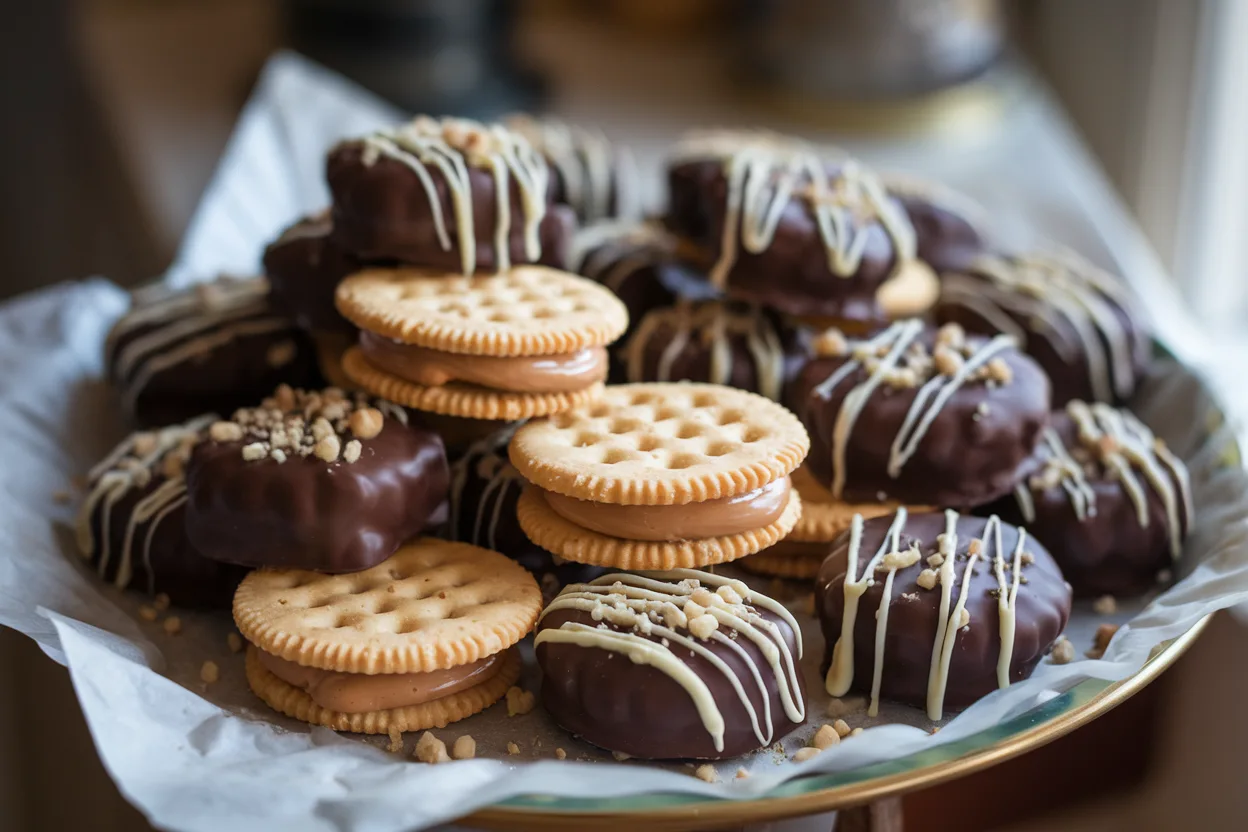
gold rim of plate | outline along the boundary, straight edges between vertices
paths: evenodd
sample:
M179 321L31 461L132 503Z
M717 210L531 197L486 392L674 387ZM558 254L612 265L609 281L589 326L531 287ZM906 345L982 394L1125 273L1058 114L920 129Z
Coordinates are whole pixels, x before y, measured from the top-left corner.
M797 795L745 800L710 798L674 806L630 811L563 810L499 806L483 809L463 819L471 825L489 829L608 829L628 827L633 830L640 821L650 830L684 829L693 824L705 829L754 823L841 809L924 788L989 768L1060 738L1115 708L1155 680L1191 647L1212 618L1209 613L1186 632L1167 643L1135 675L1107 685L1087 701L1033 727L1021 730L1002 740L950 759L918 766L909 770Z

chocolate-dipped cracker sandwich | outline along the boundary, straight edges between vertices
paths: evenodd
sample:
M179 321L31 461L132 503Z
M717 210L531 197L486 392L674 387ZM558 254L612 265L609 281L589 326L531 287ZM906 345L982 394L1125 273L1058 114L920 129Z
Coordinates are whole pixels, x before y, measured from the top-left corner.
M875 716L882 698L925 709L929 719L940 720L948 708L961 708L992 692L1028 677L1065 627L1071 609L1071 589L1046 549L1025 531L997 519L962 516L953 511L911 514L900 508L895 514L864 521L857 517L823 565L816 580L816 606L825 637L826 690L838 698L853 690L870 695L869 714Z
M184 471L193 447L204 439L215 416L209 414L179 425L131 434L88 473L86 493L77 518L76 535L79 551L101 578L120 588L133 588L152 595L163 594L179 607L226 608L246 569L206 558L191 546L185 532L186 485Z
M194 448L187 471L186 533L194 546L208 558L257 567L289 567L335 573L366 570L390 556L406 540L445 521L449 471L440 437L408 424L405 412L391 403L331 388L316 393L281 387L258 407L245 408L209 426L207 439Z
M955 324L933 331L916 319L900 321L869 339L851 339L830 329L816 339L816 354L794 384L791 403L811 434L812 452L805 463L810 472L837 500L852 502L898 502L915 505L967 507L984 504L1011 492L1016 483L1039 467L1034 452L1049 418L1049 382L1038 364L1018 350L1010 336L983 337L967 335Z
M639 212L639 202L636 190L637 173L631 156L625 148L614 146L601 131L565 123L550 117L537 118L519 113L504 119L506 126L526 139L533 148L545 158L549 166L555 202L569 206L583 225L615 219L630 218Z
M740 303L706 300L702 301L679 301L674 305L651 310L641 320L632 334L618 349L623 379L629 382L701 381L753 391L778 402L787 384L797 375L808 355L809 340L807 332L774 313Z
M802 509L788 477L806 455L809 439L797 418L778 404L752 393L709 384L653 384L608 386L599 402L546 420L529 422L516 431L508 452L512 463L529 484L517 503L519 526L534 543L564 559L621 569L694 568L744 557L774 544L792 529Z
M336 386L345 386L340 366L342 353L357 340L359 330L338 312L335 305L335 291L339 282L348 275L363 268L363 263L341 247L332 235L332 221L329 211L301 219L288 228L264 250L263 265L271 286L271 297L274 308L307 332L316 344L318 360L323 375Z
M692 136L678 146L668 172L671 203L667 218L668 228L706 250L715 260L709 275L710 283L731 297L797 316L855 322L877 322L885 316L877 301L876 291L915 257L914 232L903 210L887 193L874 174L852 159L825 157L796 139L755 134L711 133Z
M510 425L475 443L452 465L449 498L449 518L446 536L504 554L520 563L536 577L548 601L566 584L589 581L603 573L601 568L558 558L530 541L518 524L516 507L525 482L507 458L507 447L518 425Z
M523 568L499 554L465 544L424 538L408 543L384 561L365 571L340 576L295 569L255 570L241 583L233 603L234 620L247 644L246 673L251 690L270 707L292 718L342 731L388 734L439 728L475 714L502 698L519 677L522 662L514 645L532 629L543 603L535 581Z
M222 278L183 289L156 285L134 292L131 309L116 322L105 341L104 356L109 378L120 393L125 414L142 425L161 425L185 420L207 412L228 412L263 398L281 382L305 387L319 383L315 349L307 337L291 320L276 312L270 300L268 280Z
M1157 585L1159 575L1172 572L1193 518L1192 493L1185 464L1133 414L1104 405L1072 401L1055 414L1036 453L1042 464L1038 470L1017 485L1014 493L987 507L1010 522L1022 524L1051 551L1078 597L1138 595Z
M941 294L935 313L938 321L958 323L969 332L991 335L1001 333L1012 335L1024 351L1039 363L1051 379L1055 407L1074 399L1118 404L1130 399L1150 362L1149 334L1132 292L1123 282L1069 251L1013 256L983 255L961 269L942 275Z
M887 192L901 205L914 229L917 258L939 273L963 268L989 248L987 211L969 197L939 183L891 173L881 177Z
M516 420L547 415L585 404L598 395L608 372L607 346L628 326L626 308L607 289L585 278L541 266L519 266L497 276L448 276L415 269L374 269L352 275L338 287L337 306L361 330L359 344L347 352L342 368L361 388L410 408L478 420Z
M684 570L605 575L587 584L570 585L542 613L534 645L543 676L541 691L544 708L563 728L598 746L621 754L648 759L723 759L763 748L781 739L805 721L801 635L794 617L780 604L737 581L700 571Z
M422 116L404 125L341 143L328 154L326 175L332 198L333 235L343 248L364 261L396 261L464 275L504 272L514 265L540 263L563 267L576 221L570 208L552 204L556 192L546 160L523 136L500 125L448 118L440 120Z
M606 287L624 303L629 313L629 333L650 310L671 305L686 287L697 287L705 277L681 257L677 238L653 222L601 223L579 229L574 240L569 269Z

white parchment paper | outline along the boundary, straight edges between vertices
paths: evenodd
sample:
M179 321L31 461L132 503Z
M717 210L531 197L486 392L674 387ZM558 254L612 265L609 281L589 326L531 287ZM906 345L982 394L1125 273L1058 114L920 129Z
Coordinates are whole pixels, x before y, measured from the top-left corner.
M1124 623L1104 659L1057 666L1044 661L1030 680L985 698L932 734L918 710L891 706L870 722L858 711L847 720L868 730L800 766L787 759L827 717L816 666L824 645L811 619L807 618L808 726L787 740L783 751L766 750L720 766L721 783L704 783L683 766L618 763L561 732L540 709L510 719L502 706L437 733L449 742L465 732L477 739L479 759L430 767L410 760L415 737L407 737L403 754L390 754L375 742L300 725L272 714L246 690L240 657L227 648L228 615L178 613L183 629L175 636L136 615L144 599L103 586L76 557L69 529L73 508L54 498L124 433L109 393L100 381L102 337L127 303L125 293L101 279L48 289L0 306L0 489L0 623L28 634L54 659L67 665L101 757L122 791L158 826L177 830L409 830L439 823L515 795L618 796L660 791L751 798L798 774L846 770L962 738L1020 714L1086 678L1121 679L1139 670L1157 645L1186 631L1203 615L1248 599L1248 482L1239 466L1225 464L1230 437L1202 383L1176 363L1159 367L1135 404L1138 413L1190 463L1199 515L1174 587L1103 618L1081 605L1067 633L1081 653L1102 621ZM183 283L223 271L254 272L261 245L296 216L325 204L320 177L322 153L334 139L394 120L396 114L340 79L293 56L280 56L267 69L169 277ZM199 679L204 660L218 663L222 677L210 686ZM522 684L534 690L538 682L530 665ZM751 771L747 779L732 779L739 765ZM806 604L800 593L791 599L797 611Z

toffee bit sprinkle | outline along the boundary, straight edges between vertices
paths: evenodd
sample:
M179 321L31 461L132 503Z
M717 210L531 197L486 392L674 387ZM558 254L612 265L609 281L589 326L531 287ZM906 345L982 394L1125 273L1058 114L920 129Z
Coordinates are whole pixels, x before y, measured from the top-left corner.
M515 742L509 741L506 746L507 754L513 756L518 755L520 751L519 746Z
M471 759L475 758L476 752L476 743L474 738L470 735L462 735L455 740L452 746L450 754L453 759L458 760Z
M561 760L566 759L567 755L566 751L561 747L557 747L554 752L556 759Z
M708 763L698 766L695 770L695 776L702 781L709 783L715 783L719 780L717 771L713 765Z
M220 672L219 667L216 663L210 660L205 660L201 666L200 673L200 678L203 683L210 685L216 683L219 679Z
M1051 651L1050 658L1051 663L1061 665L1071 662L1075 657L1075 651L1073 643L1063 636L1055 642Z

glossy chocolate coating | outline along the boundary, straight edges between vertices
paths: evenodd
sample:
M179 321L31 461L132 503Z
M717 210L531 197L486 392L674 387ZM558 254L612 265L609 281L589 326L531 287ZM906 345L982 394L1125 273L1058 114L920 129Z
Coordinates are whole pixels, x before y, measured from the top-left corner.
M1026 295L1027 305L1036 307L1028 313L1004 308L1003 313L1027 334L1023 350L1039 363L1049 377L1052 385L1053 407L1059 407L1072 400L1095 401L1089 357L1072 323L1052 306L1033 295ZM1133 311L1124 307L1109 295L1098 293L1100 300L1107 304L1127 334L1134 376L1141 379L1151 361L1150 331ZM988 335L998 334L998 328L974 309L943 294L933 311L937 323L958 323L968 331ZM982 281L986 289L992 281L971 267L956 270L959 276ZM1125 397L1115 397L1111 403L1122 404ZM1104 335L1098 334L1098 338L1104 343Z
M892 273L898 257L891 238L879 220L871 220L857 233L866 233L861 262L855 273L844 277L829 271L828 256L815 217L806 201L794 197L782 210L773 239L764 251L754 254L739 245L737 255L727 277L725 291L729 297L794 315L831 317L848 320L881 320L885 317L874 296L877 289ZM728 184L722 162L699 160L672 165L668 173L671 203L666 219L669 229L707 251L714 258L719 256L728 200Z
M930 668L940 615L941 585L925 590L915 583L931 555L938 553L937 536L945 533L946 519L942 512L910 514L898 545L901 552L918 542L921 560L896 572L892 586L885 638L880 698L924 708L926 704ZM948 708L961 708L998 689L997 664L1002 643L999 629L998 582L990 561L981 556L972 572L966 608L970 615L969 627L958 630L950 662L944 705ZM1027 583L1020 585L1015 608L1016 630L1008 677L1012 683L1027 678L1065 627L1071 609L1071 591L1055 562L1041 544L1028 536L1023 549L1034 557L1033 563L1022 567ZM816 606L825 639L825 656L822 668L826 671L843 626L844 589L850 534L841 534L831 555L824 562L816 579ZM880 572L860 600L853 627L854 667L852 690L869 694L874 673L877 614L883 594L885 572ZM987 519L962 515L955 526L958 541L950 610L959 598L971 539L982 537ZM890 515L864 522L858 561L858 574L883 543L894 517ZM1011 562L1019 530L1003 523L1001 538L1007 562ZM990 559L995 551L995 543L984 551ZM1004 575L1012 582L1012 569Z
M982 382L968 382L956 391L936 415L914 453L894 480L887 470L892 445L920 388L894 388L882 383L864 405L846 444L844 499L851 502L877 502L892 500L907 504L963 508L983 504L1010 492L1016 483L1039 465L1033 454L1049 416L1049 382L1039 365L1012 347L998 354L1014 374L1011 383L990 387ZM823 398L816 388L849 359L817 357L807 364L790 390L790 407L800 416L811 437L811 450L804 463L825 488L832 483L833 433L840 409L849 392L869 377L866 369L859 367ZM982 344L984 340L968 336L969 344Z
M426 190L419 176L402 162L385 156L365 165L363 144L348 141L330 152L327 159L327 180L333 199L333 237L342 248L363 260L397 261L459 274L462 269L455 208L445 177L431 165L430 172L451 246L444 250L440 244ZM549 204L538 228L542 255L534 262L526 254L524 240L524 210L520 189L513 176L508 178L511 223L508 240L511 265L536 262L562 269L566 263L577 220L569 207ZM476 270L482 274L498 270L494 241L497 216L495 181L490 170L468 167L476 245Z
M358 571L372 567L391 555L404 541L443 521L449 474L443 446L437 435L387 417L378 436L362 441L363 451L354 464L340 459L329 464L315 456L292 455L281 464L269 458L246 462L241 452L244 442L204 442L194 450L188 472L187 532L196 547L210 558L258 567L298 568L331 573Z
M543 672L541 692L544 709L566 730L599 747L645 759L725 759L760 748L747 711L726 675L700 655L673 647L675 654L706 683L725 722L723 751L717 751L687 690L659 668L633 663L625 654L593 647L545 642L536 647L536 659ZM749 663L729 648L715 641L701 642L730 668L741 683L761 723L764 709L763 698L751 674ZM768 689L773 743L799 726L787 718L773 675L761 670L760 675ZM546 615L538 625L537 633L570 621L595 627L602 623L615 630L621 629L608 622L595 621L589 611L558 609ZM748 637L734 640L760 669L770 666L758 648ZM761 609L760 614L777 625L796 660L796 636L784 621ZM797 670L800 687L804 689L799 665ZM658 636L641 636L657 642Z
M967 216L937 198L927 197L919 193L894 193L894 197L907 214L916 233L916 251L918 258L931 266L937 273L964 268L979 254L985 250L986 242L978 229Z
M267 302L243 314L213 321L214 312L207 303L198 303L199 288L190 288L174 293L159 291L154 294L164 299L174 294L196 301L197 308L184 314L127 327L125 317L117 324L106 345L105 360L111 382L121 390L128 415L142 427L180 422L207 412L230 413L236 408L254 404L283 382L292 386L314 387L322 383L314 343L291 321L284 320ZM127 348L153 339L161 341L159 349L145 350L146 359L123 368L120 361ZM141 313L152 293L138 292L131 313ZM203 344L175 361L167 357ZM124 391L135 388L138 394L129 400ZM183 329L197 319L192 332ZM142 376L150 366L153 370L144 381Z
M574 246L577 255L570 267L574 272L600 283L615 293L625 305L629 314L629 325L624 337L633 331L648 311L675 303L681 286L699 283L705 279L692 265L684 262L675 252L675 241L663 232L644 225L622 227L618 234L603 235L595 225L582 229ZM594 239L592 244L584 243L588 239Z
M712 378L712 364L714 360L713 325L684 327L668 315L664 315L663 322L649 332L641 351L640 372L635 378L628 374L628 359L634 344L627 340L614 351L620 371L618 382L690 381L722 383L728 386L770 395L763 387L759 364L751 348L751 340L748 334L735 330L728 330L723 337L729 357L725 365L728 369L727 378ZM761 326L767 326L775 334L783 355L781 376L778 380L781 390L799 374L809 354L809 332L781 316L759 308L732 303L728 308L738 315L759 317ZM673 357L667 357L674 338L682 331L687 335L682 347ZM658 372L665 365L666 373ZM716 301L703 302L718 305Z
M185 505L179 505L167 513L135 523L132 534L135 541L149 541L146 558L137 555L131 559L131 576L127 588L154 594L164 593L178 607L205 609L229 609L236 587L248 571L243 567L206 558L191 545L185 533ZM100 571L102 548L98 545L91 559L92 568L107 582L115 582L122 561L120 555L126 543L126 531L136 506L168 480L162 473L155 472L146 486L132 489L109 507L102 501L97 503L88 520L93 538L101 542L107 528L109 560Z
M519 527L515 507L525 482L507 459L507 445L517 425L512 425L473 445L451 468L451 485L449 495L449 520L445 535L449 539L467 542L511 557L535 575L548 602L564 585L590 581L607 571L603 568L569 561L557 562L552 554L533 544Z
M289 317L306 330L337 333L354 338L359 330L337 311L334 301L335 290L342 279L365 266L361 262L338 246L332 237L332 223L327 213L302 219L266 248L263 257L264 269L270 281L272 302L276 310Z
M1051 426L1077 461L1084 462L1085 477L1095 493L1095 513L1080 520L1070 496L1060 484L1049 487L1025 485L1031 493L1035 513L1033 521L1025 522L1017 497L1012 493L978 511L982 514L995 513L1009 522L1022 525L1048 548L1078 597L1094 597L1107 594L1119 597L1137 596L1157 586L1158 572L1175 567L1171 550L1169 522L1163 501L1146 477L1139 478L1146 491L1148 526L1141 525L1135 505L1120 481L1101 464L1080 451L1075 424L1063 410L1053 413ZM1035 452L1043 464L1053 456L1044 443ZM1185 534L1190 521L1180 509Z

